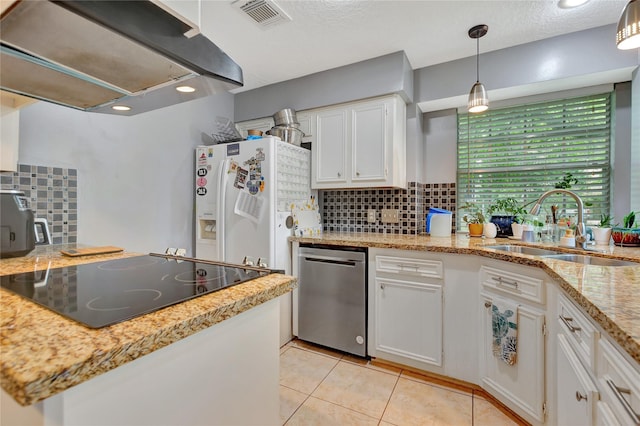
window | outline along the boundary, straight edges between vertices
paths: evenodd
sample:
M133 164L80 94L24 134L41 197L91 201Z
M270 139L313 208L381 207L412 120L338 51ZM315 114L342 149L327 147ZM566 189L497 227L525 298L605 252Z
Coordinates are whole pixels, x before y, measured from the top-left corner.
M580 196L585 203L585 222L591 224L600 219L600 215L609 213L610 191L611 93L558 100L506 108L490 110L482 114L458 114L458 156L457 174L458 206L468 201L486 208L498 198L513 197L525 205L528 210L542 193L551 189L569 173L579 181L570 188ZM544 202L539 218L544 222L552 204L560 205L560 215L573 216L577 210L575 203L569 196L553 195ZM460 226L462 214L458 214Z

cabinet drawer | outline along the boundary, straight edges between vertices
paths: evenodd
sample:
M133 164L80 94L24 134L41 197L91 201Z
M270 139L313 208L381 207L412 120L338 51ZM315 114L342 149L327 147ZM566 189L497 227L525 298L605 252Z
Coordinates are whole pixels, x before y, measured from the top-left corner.
M521 298L543 304L544 302L544 280L535 278L505 270L486 266L481 266L481 282L483 287L493 289L506 294L517 296Z
M559 333L557 343L557 424L562 425L591 425L595 416L596 403L599 399L598 391L588 372L582 364L568 342L568 338L563 333Z
M431 278L442 279L443 277L443 265L442 261L433 260L415 259L404 258L384 256L376 256L376 272L382 272L394 274L399 274L413 276L419 276Z
M616 348L604 339L600 339L599 346L598 378L601 389L602 398L609 406L621 424L640 425L640 373L620 354Z
M558 299L558 320L560 328L582 361L593 370L595 367L596 346L599 338L599 333L591 323L568 298L561 294Z

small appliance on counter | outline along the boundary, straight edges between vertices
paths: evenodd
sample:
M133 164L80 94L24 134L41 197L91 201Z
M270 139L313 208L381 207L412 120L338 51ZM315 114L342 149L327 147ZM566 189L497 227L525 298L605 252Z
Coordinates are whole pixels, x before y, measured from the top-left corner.
M28 200L24 192L15 190L2 190L0 193L0 231L1 238L0 253L0 258L4 258L24 256L32 251L36 245L43 244L51 244L51 239L47 223L45 219L35 219L32 211L29 207Z
M35 240L34 217L33 212L29 209L28 200L23 192L12 190L2 190L0 193L0 223L1 235L0 258L24 256L35 248Z

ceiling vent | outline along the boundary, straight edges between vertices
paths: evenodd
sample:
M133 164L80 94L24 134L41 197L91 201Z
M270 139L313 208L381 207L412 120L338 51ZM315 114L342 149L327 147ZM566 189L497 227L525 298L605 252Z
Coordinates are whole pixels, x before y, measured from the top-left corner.
M281 24L285 22L291 21L291 17L286 14L273 0L236 0L231 4L242 11L262 27L266 28Z

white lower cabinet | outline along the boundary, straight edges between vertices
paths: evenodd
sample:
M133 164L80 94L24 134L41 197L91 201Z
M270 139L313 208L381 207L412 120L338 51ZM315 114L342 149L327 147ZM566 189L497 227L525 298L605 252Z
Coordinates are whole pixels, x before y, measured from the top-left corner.
M557 424L567 426L586 426L592 424L599 395L598 391L587 370L581 363L564 334L557 334L557 354L556 359L557 377L556 398L557 404Z
M443 261L395 256L376 255L375 251L370 257L370 270L373 271L369 294L372 317L370 321L370 355L395 362L401 362L418 367L442 365L443 295Z
M404 280L396 280L376 277L376 303L377 307L376 324L376 351L407 357L419 361L441 366L442 350L442 285L434 285L421 282Z
M503 268L499 265L482 266L480 272L482 291L481 295L482 315L480 323L481 328L481 384L487 391L524 418L534 424L542 424L545 420L545 335L546 330L544 306L527 302L531 300L544 301L544 281L536 275L532 276L529 268L516 269L512 263ZM517 327L516 361L511 366L493 351L493 330L497 325L493 320L494 304L504 306L504 302L510 304L516 311L507 320L516 323Z

